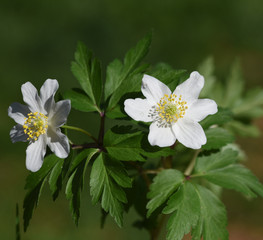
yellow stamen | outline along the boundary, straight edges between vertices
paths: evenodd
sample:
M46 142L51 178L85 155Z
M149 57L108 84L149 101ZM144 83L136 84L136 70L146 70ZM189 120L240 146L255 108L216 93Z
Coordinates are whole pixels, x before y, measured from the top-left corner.
M40 135L45 134L48 127L48 117L43 114L38 112L33 112L35 113L30 113L28 114L28 118L26 118L23 126L24 132L24 133L28 135L27 141L37 141Z

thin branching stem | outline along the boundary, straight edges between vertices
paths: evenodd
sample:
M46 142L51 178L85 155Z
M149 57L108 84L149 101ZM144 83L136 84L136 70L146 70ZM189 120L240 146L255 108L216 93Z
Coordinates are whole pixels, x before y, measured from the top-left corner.
M85 134L95 141L97 144L98 142L98 141L92 134L85 130L78 127L71 126L67 125L64 125L60 127L63 128L77 131L81 132Z
M196 150L192 159L189 164L184 173L185 176L190 176L192 172L195 165L196 159L201 150L199 149L200 150Z

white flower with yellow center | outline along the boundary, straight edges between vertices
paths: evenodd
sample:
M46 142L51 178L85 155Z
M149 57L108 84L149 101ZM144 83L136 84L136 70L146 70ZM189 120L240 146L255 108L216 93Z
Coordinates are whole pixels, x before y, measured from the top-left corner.
M204 85L204 78L197 72L192 72L189 79L177 86L173 93L171 91L166 85L155 78L148 75L143 76L141 90L146 99L137 98L125 100L124 105L125 105L124 110L130 117L137 121L151 122L148 138L150 144L162 147L171 146L177 140L187 147L194 149L198 149L207 142L206 137L201 125L198 122L204 119L208 115L217 113L217 104L212 99L198 99L200 92Z
M35 172L41 168L46 150L47 144L51 150L57 156L61 158L66 158L68 155L70 150L67 136L61 133L60 127L65 124L66 121L71 108L70 100L63 100L55 103L54 96L59 86L57 80L47 79L40 90L40 96L35 87L29 82L23 84L21 88L23 99L27 106L16 102L9 106L8 111L8 115L16 121L17 125L12 128L10 132L10 136L13 143L18 141L29 142L26 152L26 166L30 171Z

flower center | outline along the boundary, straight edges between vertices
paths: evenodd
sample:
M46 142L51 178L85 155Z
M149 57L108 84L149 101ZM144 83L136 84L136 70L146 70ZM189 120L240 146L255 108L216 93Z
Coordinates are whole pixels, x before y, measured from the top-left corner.
M185 114L185 111L188 109L186 101L182 101L182 95L178 96L174 94L169 95L165 94L160 100L157 104L157 106L153 106L149 113L149 115L153 120L158 122L158 126L161 127L167 127L176 122L179 118L183 118Z
M48 117L43 114L38 112L33 112L35 113L30 113L28 114L28 118L25 118L25 121L23 126L24 130L24 133L28 135L27 141L28 140L36 141L41 134L45 134L48 127Z

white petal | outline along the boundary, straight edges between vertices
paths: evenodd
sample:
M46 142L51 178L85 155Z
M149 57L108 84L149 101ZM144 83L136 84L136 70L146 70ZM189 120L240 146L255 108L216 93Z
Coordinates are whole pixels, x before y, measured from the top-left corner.
M26 142L28 137L24 132L24 130L22 126L23 125L18 124L12 128L10 132L10 136L12 143L19 142L19 141Z
M16 123L23 125L25 121L26 120L24 119L28 117L28 113L30 113L30 111L28 107L19 103L15 102L10 105L8 109L8 116L14 119Z
M42 101L43 106L47 113L49 113L50 110L53 106L55 102L54 101L54 96L59 86L57 80L47 79L42 86L40 90L40 97Z
M174 92L174 94L179 95L177 96L182 95L182 98L185 102L186 100L188 104L192 103L192 101L196 100L199 96L200 92L202 89L204 85L204 77L197 72L192 72L190 75L190 76L191 77L181 84L177 86Z
M185 146L189 148L196 149L200 149L202 145L206 144L206 137L204 132L200 124L196 122L187 120L188 119L182 119L178 120L173 126L173 130L175 135L179 142L180 142Z
M142 82L141 90L143 94L152 105L154 105L160 101L160 100L165 94L170 95L171 93L170 89L163 83L157 79L151 76L145 74L143 77Z
M43 110L40 98L39 99L38 93L36 89L30 82L26 82L26 83L22 85L21 90L23 95L23 99L26 104L28 105L31 112L43 112Z
M61 158L65 158L68 156L70 149L68 140L67 136L62 133L61 132L59 128L57 129L48 128L48 134L47 132L48 140L48 145L50 148L52 152L54 152L57 157Z
M138 98L134 99L129 99L125 100L124 105L124 109L127 114L132 118L137 121L141 121L148 122L152 121L152 119L153 118L149 117L149 110L150 110L152 106L151 105L147 99L143 99Z
M26 151L26 165L27 169L33 172L34 172L38 171L41 167L43 163L44 156L46 152L46 136L44 135L40 135L37 141L30 143Z
M63 100L58 102L57 102L54 109L52 109L52 115L48 117L50 117L50 123L52 126L56 128L62 126L66 121L71 108L71 104L70 100Z
M217 111L217 106L216 102L210 99L200 99L196 100L186 112L186 113L185 117L197 122L201 121L202 120L209 115L215 114Z
M176 140L176 138L171 128L170 127L164 128L166 127L158 127L156 122L153 122L150 126L148 138L149 143L153 146L156 145L160 147L165 147L170 146L174 144Z

